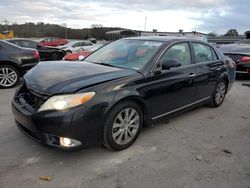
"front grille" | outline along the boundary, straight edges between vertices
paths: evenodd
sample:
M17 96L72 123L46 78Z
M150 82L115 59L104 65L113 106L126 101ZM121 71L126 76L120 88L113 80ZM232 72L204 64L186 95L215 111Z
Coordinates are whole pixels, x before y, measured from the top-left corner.
M27 110L33 112L38 110L46 100L49 97L40 94L30 89L24 84L23 86L18 93L16 97L16 102L17 102Z

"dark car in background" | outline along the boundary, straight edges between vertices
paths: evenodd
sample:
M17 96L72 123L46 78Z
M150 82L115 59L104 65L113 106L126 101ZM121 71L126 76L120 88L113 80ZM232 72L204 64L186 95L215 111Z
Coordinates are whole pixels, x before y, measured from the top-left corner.
M60 45L64 45L68 43L69 42L65 39L53 37L47 37L49 38L45 38L41 40L40 40L38 44L41 46L51 46L55 47Z
M37 43L37 42L27 39L9 39L7 41L18 46L28 48L33 48L38 50L40 56L40 60L42 61L51 60L61 60L65 55L65 51L57 48L53 47L42 46Z
M24 84L17 91L13 99L12 108L17 125L25 134L45 145L62 149L72 149L86 147L101 143L112 150L122 150L132 145L139 135L143 126L155 123L163 118L169 118L198 106L208 104L213 107L217 107L222 104L226 94L231 88L235 78L235 66L233 61L216 50L213 46L199 40L163 37L139 37L118 40L105 46L88 56L83 63L67 62L68 61L40 63L24 76Z
M19 81L20 77L22 77L27 71L28 70L35 66L39 60L39 55L38 51L34 49L24 48L23 48L2 40L0 40L0 88L10 88L15 86Z
M236 73L238 74L242 74L249 75L250 77L250 44L247 44L240 43L236 44L232 44L224 45L219 48L225 55L233 59L236 63Z

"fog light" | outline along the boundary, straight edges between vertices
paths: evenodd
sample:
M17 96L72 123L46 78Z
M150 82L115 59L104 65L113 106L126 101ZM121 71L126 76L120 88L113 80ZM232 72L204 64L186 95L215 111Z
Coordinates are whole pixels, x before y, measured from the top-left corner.
M81 142L76 140L64 137L60 137L60 145L66 147L76 147L81 145Z

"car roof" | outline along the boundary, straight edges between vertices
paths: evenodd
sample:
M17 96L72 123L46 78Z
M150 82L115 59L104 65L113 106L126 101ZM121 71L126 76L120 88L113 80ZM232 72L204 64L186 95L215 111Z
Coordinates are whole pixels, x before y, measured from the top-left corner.
M123 39L138 40L142 40L159 41L163 42L178 41L193 41L207 43L208 45L208 43L200 39L193 38L189 37L181 36L177 37L179 36L140 36L138 37L133 37L125 38Z
M9 42L6 40L0 40L0 44L14 47L18 48L22 48L14 44Z
M88 42L92 43L90 41L86 40L73 40L68 43L73 43L84 42Z
M27 41L36 42L32 40L31 39L21 38L13 38L11 39L7 39L7 41Z

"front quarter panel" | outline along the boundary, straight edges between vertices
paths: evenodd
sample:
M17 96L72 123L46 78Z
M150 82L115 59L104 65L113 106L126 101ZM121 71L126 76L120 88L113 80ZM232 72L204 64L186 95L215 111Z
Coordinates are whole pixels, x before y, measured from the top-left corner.
M145 79L143 75L139 73L134 75L133 75L116 80L93 87L83 90L77 92L80 92L95 91L96 95L94 96L93 100L91 100L86 104L91 110L95 111L97 110L102 112L102 118L104 118L114 106L115 105L120 102L126 100L132 100L142 105L142 109L145 113L145 117L146 116L150 115L151 106L149 101L148 100L147 94L146 90L144 90L145 83Z

